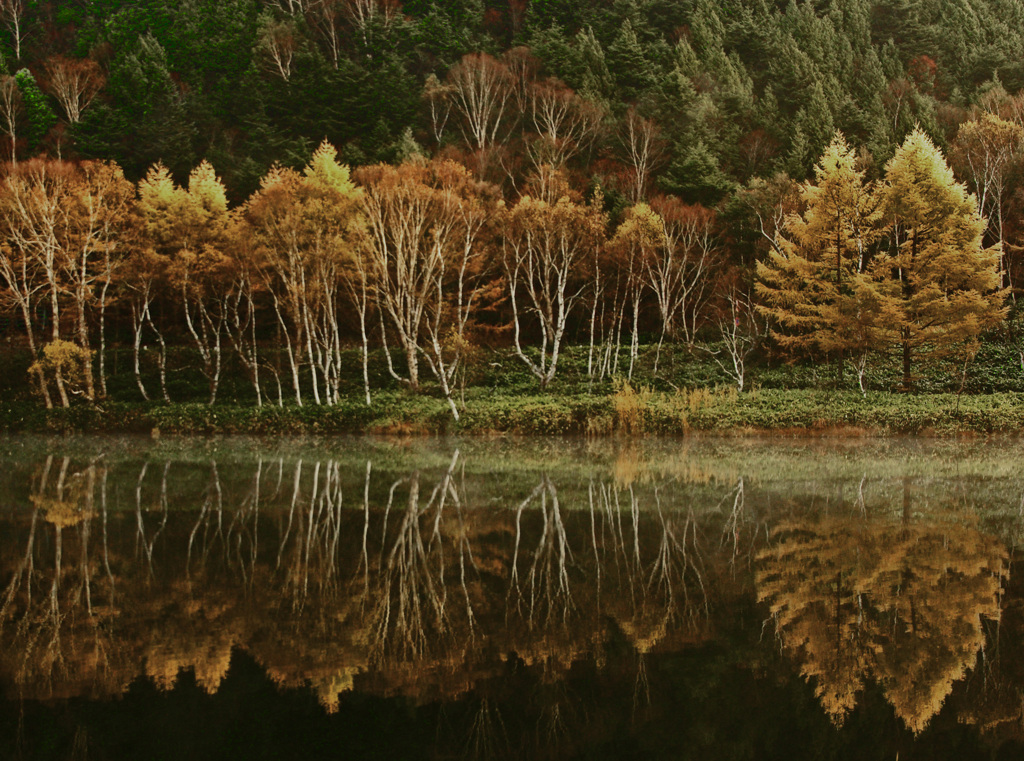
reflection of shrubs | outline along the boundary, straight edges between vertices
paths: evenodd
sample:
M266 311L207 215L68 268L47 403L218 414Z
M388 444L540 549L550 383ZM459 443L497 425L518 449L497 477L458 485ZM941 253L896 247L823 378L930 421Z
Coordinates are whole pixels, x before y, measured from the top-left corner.
M71 500L64 500L42 496L33 496L29 498L35 507L43 513L44 520L59 528L67 528L78 524L91 515L88 511L84 510L78 502Z
M85 395L86 369L91 366L92 352L71 342L58 339L47 344L43 350L43 356L29 367L29 374L40 374L44 383L52 378L58 386L64 406L68 406L67 393L78 395Z

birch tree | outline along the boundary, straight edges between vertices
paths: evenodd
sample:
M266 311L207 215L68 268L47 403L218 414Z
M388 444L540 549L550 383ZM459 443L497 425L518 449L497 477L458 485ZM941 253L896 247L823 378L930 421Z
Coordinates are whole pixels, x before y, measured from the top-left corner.
M988 216L988 227L999 246L999 266L1001 287L1011 287L1010 271L1005 262L1005 225L1004 212L1007 190L1011 174L1024 146L1024 127L991 114L984 114L979 119L966 121L960 126L954 147L954 157L964 168L977 197L980 214Z
M630 108L627 112L621 128L620 140L627 169L627 196L634 204L646 199L651 175L663 155L664 145L658 128L654 121L642 117L634 108Z
M0 0L0 17L10 34L16 60L20 61L22 57L22 45L25 34L25 0Z
M83 113L92 102L104 85L104 77L97 62L88 59L82 60L68 59L62 56L56 56L46 61L43 83L45 87L58 101L69 123L75 124L80 121Z
M31 277L25 268L30 267L37 273L48 311L50 326L50 342L62 341L61 320L64 285L61 269L68 248L73 216L73 168L68 164L35 159L10 170L4 182L4 203L2 212L8 246L18 251L22 269L19 280L24 293L29 293L27 283ZM70 406L69 391L58 369L54 379L62 407ZM33 315L29 315L26 321L31 323ZM40 372L40 383L46 382ZM91 365L86 372L91 375Z
M0 245L0 281L6 285L6 292L0 293L8 303L12 304L20 314L24 325L29 351L34 359L39 359L41 346L36 331L36 305L46 286L46 281L30 249L18 232L25 203L25 186L16 174L12 173L4 177L0 195L0 229L3 241ZM34 373L47 408L52 408L53 404L45 377L40 369Z
M705 317L705 308L713 292L716 271L722 260L722 253L718 238L715 212L700 205L688 205L673 197L658 196L651 200L650 206L657 215L661 225L661 238L653 256L646 259L646 277L655 295L661 326L659 346L666 336L681 335L687 343L692 344Z
M446 80L447 86L443 92L450 100L453 110L460 118L460 125L465 142L477 153L479 164L478 170L481 174L486 164L486 158L512 114L512 100L513 96L512 79L507 65L485 53L470 53L464 57L449 70Z
M63 259L63 268L68 290L72 296L78 325L78 344L84 351L91 352L89 324L89 313L95 310L98 324L98 366L101 395L106 396L106 317L117 270L136 244L135 189L117 165L109 162L85 162L81 166L74 192L74 231ZM92 374L87 372L85 378L89 399L95 396Z
M18 122L22 109L22 100L21 91L14 77L7 75L0 75L0 118L4 132L10 142L11 160L12 164L17 164L17 150Z
M617 256L619 270L624 274L627 298L631 308L632 320L628 377L631 381L638 350L639 340L639 324L641 303L649 282L645 276L652 266L651 262L661 241L663 225L660 217L646 204L640 203L628 209L623 220L611 241L609 247Z
M589 285L583 269L593 251L603 244L606 220L603 210L584 203L569 188L563 177L557 172L547 169L534 180L531 194L525 195L502 216L503 260L513 314L514 351L545 389L554 378L569 316L582 298ZM539 354L535 359L524 350L524 331L532 328L538 332L540 340Z
M181 306L187 330L199 354L209 391L209 405L215 402L221 375L225 319L223 282L227 260L225 252L229 219L225 189L211 165L204 161L191 172L187 188L178 187L162 165L154 166L139 185L139 207L151 245L168 256L170 276L181 297Z
M359 213L359 191L351 180L348 168L338 163L335 149L326 142L319 147L302 174L275 166L262 181L260 189L249 199L242 214L254 240L259 272L269 293L288 357L296 403L303 404L299 368L304 361L310 368L314 402L332 404L340 400L341 354L341 328L338 317L339 300L353 256L362 239L362 222ZM361 319L365 331L365 310Z
M528 85L525 107L528 122L536 135L528 150L536 171L543 165L550 165L556 168L563 168L567 162L575 156L586 151L595 141L600 134L604 111L601 107L578 96L562 82L554 77Z
M382 339L387 349L387 327L397 336L406 360L406 375L399 375L387 355L391 375L415 391L420 385L419 356L423 354L449 402L455 417L459 417L452 398L452 383L462 361L465 332L475 302L484 236L489 212L481 195L487 191L470 177L465 168L448 160L427 163L407 162L397 167L379 165L361 170L359 177L365 188L363 211L368 225L368 273L382 318Z

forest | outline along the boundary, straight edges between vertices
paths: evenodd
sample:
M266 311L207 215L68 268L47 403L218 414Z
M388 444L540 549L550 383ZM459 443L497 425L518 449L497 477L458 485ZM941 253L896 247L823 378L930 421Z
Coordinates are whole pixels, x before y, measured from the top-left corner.
M941 389L963 392L980 351L1003 389L1024 371L1024 340L1016 307L1024 237L1024 7L1012 0L776 2L761 0L533 0L434 2L383 0L0 1L0 154L6 161L0 186L0 325L7 365L47 408L106 398L215 402L228 375L231 398L261 405L334 405L355 394L369 406L380 388L428 389L459 419L467 386L482 382L495 355L511 359L534 389L548 390L566 361L590 384L679 388L678 358L712 367L707 377L749 391L751 366L811 366L838 389L908 391L934 387L927 373L942 374ZM171 393L187 367L192 389Z

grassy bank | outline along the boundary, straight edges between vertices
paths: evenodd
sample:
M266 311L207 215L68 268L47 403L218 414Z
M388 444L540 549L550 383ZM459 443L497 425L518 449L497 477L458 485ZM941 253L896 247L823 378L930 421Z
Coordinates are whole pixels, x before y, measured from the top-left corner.
M455 421L443 399L394 391L377 393L370 408L356 395L333 407L219 404L212 407L198 403L162 404L111 402L48 411L33 401L0 402L0 430L7 432L101 432L191 434L320 434L343 433L429 434L450 433L479 434L674 435L708 432L721 433L775 432L787 435L1016 434L1024 431L1024 394L1012 392L965 395L946 393L911 395L886 392L859 393L821 390L760 389L741 394L728 387L672 391L637 390L626 384L606 393L510 393L499 390L470 389L460 421Z
M567 346L552 385L542 394L523 363L507 350L487 350L469 368L462 418L456 422L434 383L426 381L420 394L404 391L386 372L387 364L379 348L370 356L372 407L364 405L360 352L347 349L341 403L332 407L265 404L259 408L244 372L229 354L217 403L210 408L198 357L178 346L171 354L168 387L173 404L143 402L131 370L131 349L111 350L108 359L108 398L95 406L78 401L70 410L45 410L27 380L28 353L0 352L0 430L10 432L169 433L192 434L311 434L366 433L415 434L462 433L472 434L671 435L768 431L796 435L846 434L907 434L1016 433L1024 431L1024 372L1015 349L994 339L984 344L965 379L956 367L924 366L917 380L917 394L895 392L901 381L901 356L877 357L867 376L867 396L860 395L851 371L838 384L834 367L805 363L789 364L762 357L752 362L743 394L707 353L674 346L642 345L636 361L633 384L590 373L593 358L585 346ZM151 357L143 365L143 380L152 397L160 396L156 370ZM626 376L629 358L624 351L616 377ZM402 357L392 357L401 372Z

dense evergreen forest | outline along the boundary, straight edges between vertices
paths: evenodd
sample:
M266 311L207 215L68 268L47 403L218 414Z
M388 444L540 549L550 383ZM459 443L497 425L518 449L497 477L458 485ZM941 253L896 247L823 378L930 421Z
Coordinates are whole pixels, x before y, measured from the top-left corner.
M588 344L590 377L632 376L640 344L663 345L702 346L742 391L747 358L759 351L853 366L862 389L869 361L901 362L900 387L913 388L919 360L967 365L982 336L997 331L1023 368L1013 299L1024 258L1024 6L1016 0L497 0L216 0L0 0L0 151L8 161L2 192L4 331L27 341L39 392L49 404L105 395L107 341L134 347L134 380L142 397L171 399L166 389L167 344L189 345L215 400L224 356L247 374L261 403L272 373L279 398L332 404L343 393L343 347L362 345L366 400L371 401L367 354L384 347L389 377L416 390L422 363L450 403L478 347L510 347L543 389L553 379L563 343Z

